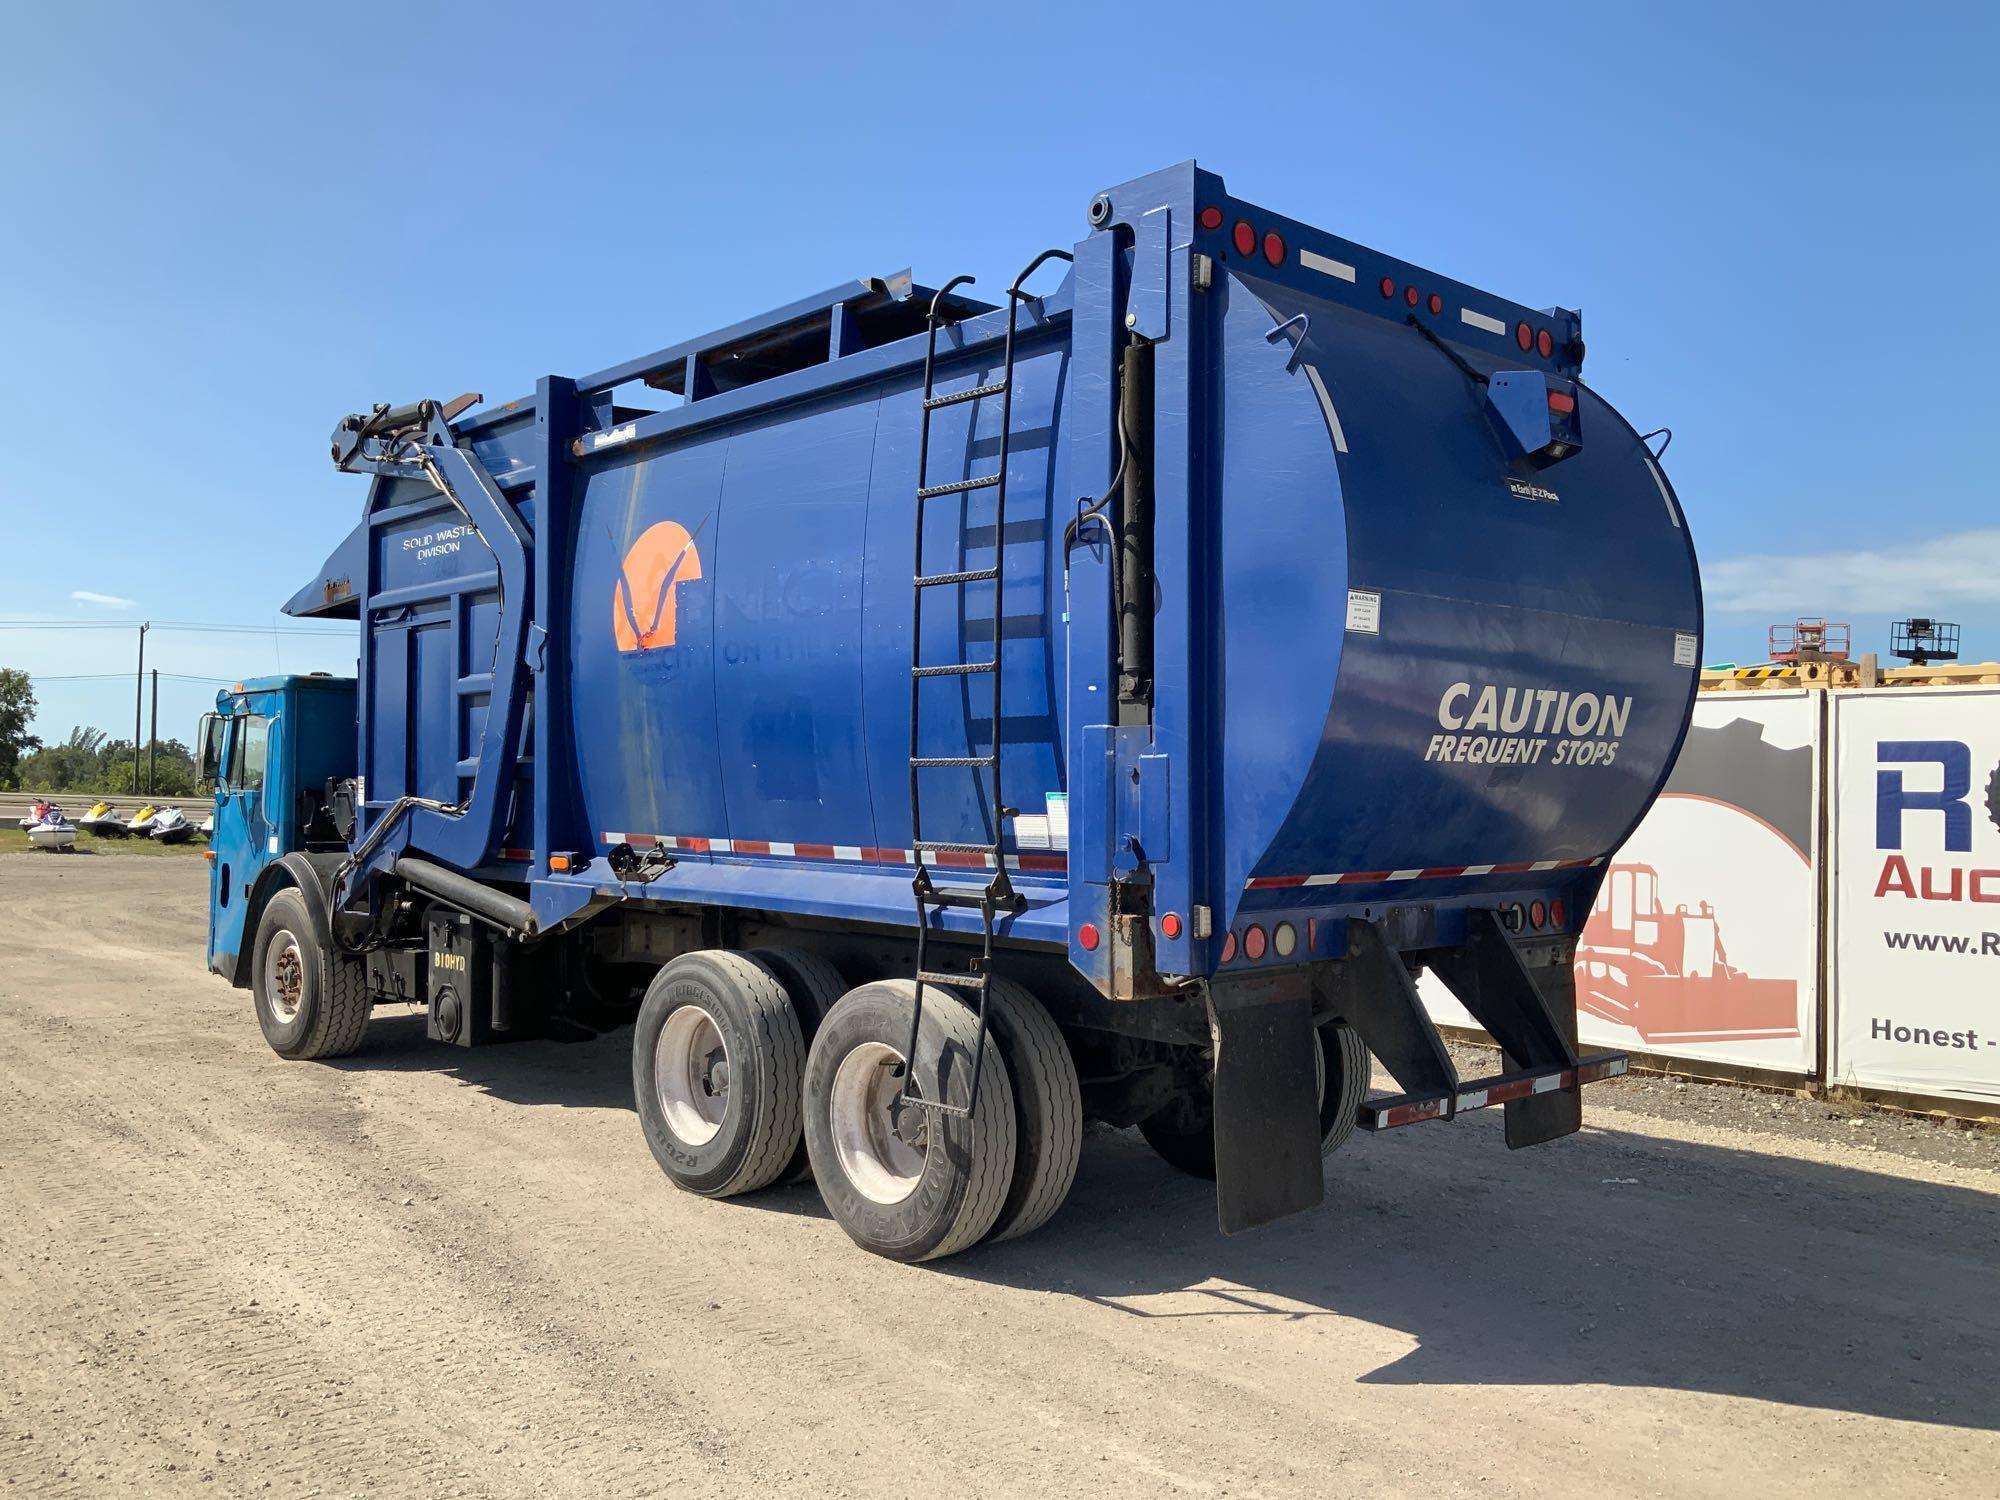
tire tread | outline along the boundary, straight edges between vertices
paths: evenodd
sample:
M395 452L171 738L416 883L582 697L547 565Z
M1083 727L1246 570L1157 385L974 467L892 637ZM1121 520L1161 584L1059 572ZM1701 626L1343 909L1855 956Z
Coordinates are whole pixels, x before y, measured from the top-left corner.
M1028 1234L1044 1225L1064 1203L1080 1163L1083 1121L1080 1084L1071 1051L1051 1015L1031 991L1009 978L994 976L988 1002L998 1008L1005 1031L1003 1039L1016 1106L1025 1118L1030 1094L1039 1108L1033 1136L1041 1146L1031 1161L1019 1120L1016 1133L1017 1170L1002 1212L989 1237L996 1243Z

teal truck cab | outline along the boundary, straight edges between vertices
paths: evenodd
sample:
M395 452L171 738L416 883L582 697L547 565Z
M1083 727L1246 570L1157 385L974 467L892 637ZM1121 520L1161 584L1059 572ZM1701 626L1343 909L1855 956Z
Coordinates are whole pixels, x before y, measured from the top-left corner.
M240 985L249 984L249 951L260 913L274 891L307 880L316 865L340 863L346 846L335 803L344 801L337 789L355 773L356 692L354 679L317 674L251 678L218 693L215 711L202 717L199 739L203 779L214 787L207 958L209 969Z

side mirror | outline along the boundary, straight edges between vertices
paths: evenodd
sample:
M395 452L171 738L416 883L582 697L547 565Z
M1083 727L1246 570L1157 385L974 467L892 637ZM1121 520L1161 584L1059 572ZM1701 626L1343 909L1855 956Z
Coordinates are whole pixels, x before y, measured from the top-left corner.
M223 732L226 721L217 713L212 712L202 715L198 730L199 756L198 779L203 789L212 788L219 779L222 757Z

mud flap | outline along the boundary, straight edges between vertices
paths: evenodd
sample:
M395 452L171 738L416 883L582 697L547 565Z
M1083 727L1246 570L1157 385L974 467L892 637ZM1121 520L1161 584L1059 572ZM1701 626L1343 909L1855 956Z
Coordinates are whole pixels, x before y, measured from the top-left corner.
M1499 1046L1509 1069L1574 1068L1578 1062L1574 970L1567 947L1536 946L1535 963L1494 911L1470 912L1467 948L1434 962L1434 970ZM1581 1092L1562 1088L1505 1103L1506 1142L1511 1150L1542 1143L1577 1131L1581 1125Z
M1313 1055L1318 1044L1313 1029L1311 995L1304 989L1279 991L1256 983L1211 987L1207 998L1214 1049L1213 1111L1218 1217L1223 1233L1234 1234L1318 1205L1325 1197Z

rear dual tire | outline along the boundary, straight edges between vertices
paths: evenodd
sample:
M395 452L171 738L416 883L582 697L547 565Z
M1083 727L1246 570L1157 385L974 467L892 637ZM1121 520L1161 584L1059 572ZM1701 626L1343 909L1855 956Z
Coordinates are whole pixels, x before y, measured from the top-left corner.
M911 1085L917 1097L972 1114L950 1113L903 1100L905 1056L916 987L912 980L886 980L860 986L844 997L818 1029L807 1068L805 1134L814 1174L829 1210L857 1245L888 1258L908 1262L936 1259L969 1248L992 1229L1008 1199L1016 1162L1017 1140L1012 1082L998 1046L978 1050L979 1087L972 1101L977 1018L957 993L926 985Z
M1350 1025L1330 1024L1317 1028L1319 1105L1322 1156L1330 1155L1352 1136L1369 1077L1368 1053L1357 1032ZM1216 1174L1212 1091L1206 1079L1154 1115L1141 1122L1138 1130L1162 1160L1190 1175L1212 1180Z
M740 953L712 950L683 955L662 968L649 986L634 1030L633 1071L635 1102L647 1143L665 1175L686 1191L717 1198L750 1192L776 1181L790 1165L799 1137L801 1088L806 1051L799 1019L788 992L769 968Z

